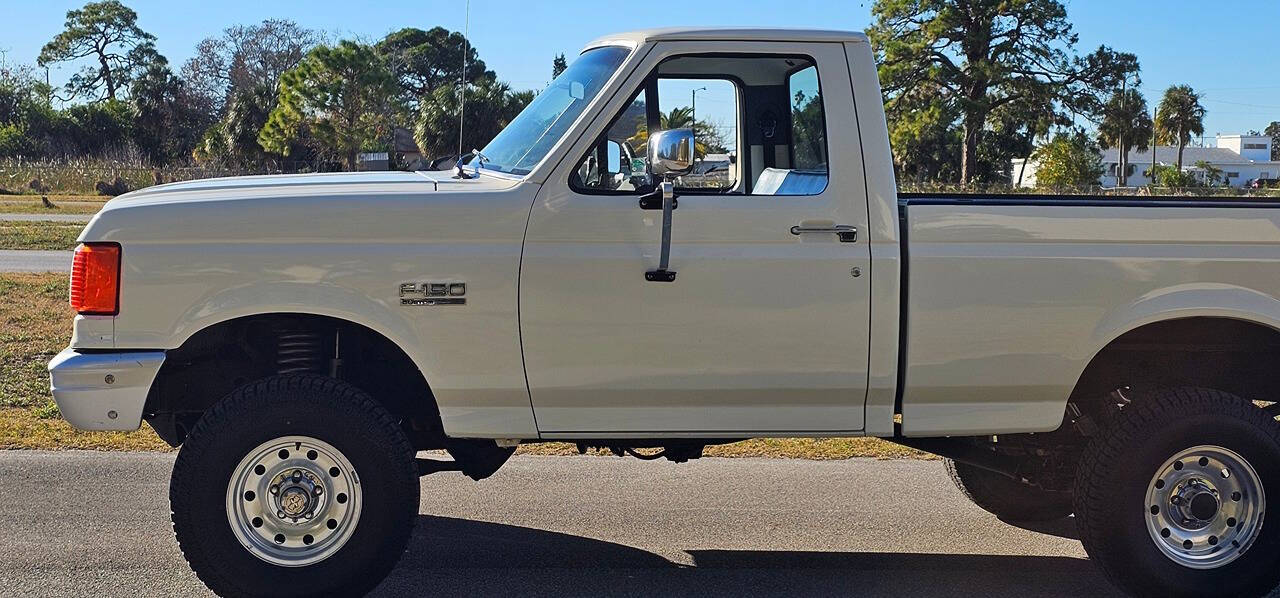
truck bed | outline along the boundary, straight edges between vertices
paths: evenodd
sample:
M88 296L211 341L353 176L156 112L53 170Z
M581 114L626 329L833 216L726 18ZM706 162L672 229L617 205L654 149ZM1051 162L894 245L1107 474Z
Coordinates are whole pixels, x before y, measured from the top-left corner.
M904 194L899 197L902 257L902 306L899 407L906 436L926 436L1048 431L1061 425L1065 403L1092 358L1119 336L1175 311L1179 317L1244 317L1280 328L1280 201L1153 197Z

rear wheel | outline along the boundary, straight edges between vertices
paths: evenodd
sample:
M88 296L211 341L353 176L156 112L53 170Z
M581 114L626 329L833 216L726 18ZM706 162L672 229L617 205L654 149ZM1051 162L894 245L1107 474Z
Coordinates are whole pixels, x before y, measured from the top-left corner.
M1070 493L1044 490L1000 474L985 470L975 466L946 459L945 466L950 477L960 491L976 505L1003 520L1031 522L1057 520L1068 516L1073 512Z
M1280 499L1280 425L1251 402L1216 390L1185 388L1156 391L1134 400L1088 447L1077 476L1075 496L1077 522L1084 547L1112 581L1136 596L1263 595L1280 583L1280 524L1265 519L1267 501Z
M174 467L170 495L174 531L185 557L202 581L220 595L277 596L342 595L366 593L388 574L404 550L417 512L419 489L413 449L394 418L362 391L336 380L310 374L269 378L233 392L203 416L187 438Z

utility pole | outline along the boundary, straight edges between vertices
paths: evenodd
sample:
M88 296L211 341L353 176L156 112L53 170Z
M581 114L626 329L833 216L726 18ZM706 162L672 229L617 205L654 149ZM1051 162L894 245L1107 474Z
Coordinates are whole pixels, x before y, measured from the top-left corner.
M708 87L702 86L704 87L696 88L691 90L691 111L692 113L691 117L692 121L691 126L695 134L695 142L696 140L696 127L697 123L696 114L696 93L699 91L706 91Z
M1118 163L1117 182L1119 187L1127 187L1127 147L1125 144L1125 137L1124 133L1126 128L1132 124L1126 121L1120 131L1118 147L1119 158ZM1128 120L1125 108L1126 104L1127 78L1127 74L1122 78L1121 103L1121 114Z
M1149 186L1154 188L1156 181L1156 153L1157 147L1156 143L1157 139L1157 128L1155 124L1157 115L1157 106L1152 106L1152 129L1151 152L1151 165Z

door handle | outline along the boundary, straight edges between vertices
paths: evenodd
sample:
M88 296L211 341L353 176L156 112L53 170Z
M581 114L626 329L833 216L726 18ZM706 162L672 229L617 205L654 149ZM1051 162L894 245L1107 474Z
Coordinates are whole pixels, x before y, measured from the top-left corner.
M857 238L857 227L850 225L810 226L797 225L791 227L790 232L794 235L799 235L809 233L817 233L836 234L841 242L856 242Z

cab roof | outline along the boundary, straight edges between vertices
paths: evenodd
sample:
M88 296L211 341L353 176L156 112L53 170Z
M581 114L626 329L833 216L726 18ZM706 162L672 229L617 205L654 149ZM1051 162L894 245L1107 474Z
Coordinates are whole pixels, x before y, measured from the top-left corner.
M622 44L636 46L647 42L660 41L763 41L786 42L847 42L864 43L869 40L864 33L848 31L794 28L764 28L730 27L709 28L701 27L673 27L636 30L603 36L587 44L587 48L608 45Z

